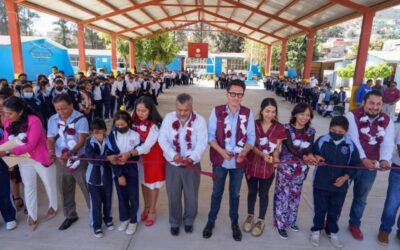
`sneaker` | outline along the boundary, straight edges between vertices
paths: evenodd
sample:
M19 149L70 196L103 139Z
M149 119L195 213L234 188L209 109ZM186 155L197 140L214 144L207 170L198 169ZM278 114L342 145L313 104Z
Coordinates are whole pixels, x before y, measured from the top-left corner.
M15 220L13 221L7 222L6 225L6 229L10 231L11 230L15 229L17 226L17 224Z
M363 240L363 234L359 227L350 225L349 224L348 229L351 233L354 239L359 240L359 241Z
M288 239L288 235L286 229L278 229L277 227L277 231L279 235L282 239Z
M337 248L343 248L343 244L342 243L339 239L338 235L334 233L331 233L330 236L330 240L333 245Z
M320 244L320 231L312 231L311 234L310 240L312 245L316 247L318 247Z
M96 229L94 232L94 236L97 238L103 238L104 236L104 235L101 229Z
M114 230L114 226L113 222L110 222L106 223L106 226L107 230L111 231Z
M300 231L300 228L295 224L294 224L290 226L291 229L296 232Z
M382 246L387 246L389 242L388 236L390 235L388 233L383 231L379 231L377 238L379 244L384 245Z
M265 221L261 219L258 219L253 228L251 232L252 236L258 237L262 234L265 227Z
M243 228L244 232L250 232L252 230L254 217L253 215L249 214L246 219L243 225Z
M121 222L121 223L118 228L117 230L123 232L121 231L125 231L127 229L129 222L129 220L125 221Z
M132 235L136 232L137 224L138 223L129 223L129 224L126 230L126 234L128 235Z

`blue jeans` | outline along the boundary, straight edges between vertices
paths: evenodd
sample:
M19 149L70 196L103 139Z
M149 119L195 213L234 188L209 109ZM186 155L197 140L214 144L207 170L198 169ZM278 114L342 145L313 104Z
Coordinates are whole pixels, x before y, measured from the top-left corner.
M367 198L370 191L372 187L376 177L377 171L362 170L358 170L356 174L354 179L353 196L353 200L350 212L350 217L349 224L356 227L360 227L361 223L361 219L364 211L367 204Z
M389 184L386 198L384 208L382 214L381 220L380 231L390 233L394 224L396 219L396 215L400 206L400 170L391 170L389 177ZM400 236L400 215L397 221L398 230L397 231L397 236Z
M239 205L240 191L242 180L244 173L244 168L231 169L227 169L220 166L213 166L213 172L216 176L216 179L213 180L213 190L211 200L211 206L210 211L208 215L208 220L211 222L215 222L219 211L222 198L224 192L225 182L228 172L230 177L229 184L229 200L230 208L229 212L232 223L238 223L238 209Z

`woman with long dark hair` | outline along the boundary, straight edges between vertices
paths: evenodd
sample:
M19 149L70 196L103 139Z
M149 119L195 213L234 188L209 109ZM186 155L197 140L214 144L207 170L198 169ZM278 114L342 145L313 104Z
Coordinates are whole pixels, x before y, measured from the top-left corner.
M288 235L286 229L290 227L294 231L299 231L299 228L296 224L298 209L303 183L307 176L309 168L307 164L315 164L317 161L312 153L312 146L314 141L315 129L310 127L313 114L311 106L305 103L299 103L294 108L291 113L290 123L284 125L286 131L287 139L283 141L283 145L280 157L280 161L289 161L286 163L280 164L277 173L274 197L274 213L275 225L281 238L287 239Z
M141 215L141 219L145 221L145 226L150 226L154 224L156 215L156 205L160 188L162 187L165 179L165 167L166 161L163 156L163 152L157 141L162 120L161 116L157 110L151 97L146 96L142 96L135 103L133 118L133 128L140 136L141 145L133 151L133 155L140 155L142 162L139 166L142 174L142 189L144 200L144 210Z
M46 133L38 114L28 107L26 103L20 98L12 96L6 99L3 104L4 116L3 123L5 131L1 144L9 142L13 140L17 145L10 150L9 152L17 156L25 154L30 154L18 164L24 185L25 201L28 213L28 223L32 230L36 229L38 224L37 219L37 175L39 175L44 185L49 201L49 207L47 213L47 219L55 218L57 207L56 178L56 172L55 167L50 160L49 153L46 146ZM5 156L5 151L0 153Z
M248 207L248 215L243 226L245 232L250 232L254 236L260 236L264 230L265 224L265 217L268 205L268 194L275 175L275 170L278 165L273 163L279 161L279 157L282 140L287 138L284 126L277 121L278 111L278 106L274 98L266 98L262 101L260 109L259 117L255 122L256 139L255 146L248 157L249 161L246 170L246 178L248 186L248 195L247 199ZM255 215L254 211L257 195L259 196L259 215L256 221L254 219Z

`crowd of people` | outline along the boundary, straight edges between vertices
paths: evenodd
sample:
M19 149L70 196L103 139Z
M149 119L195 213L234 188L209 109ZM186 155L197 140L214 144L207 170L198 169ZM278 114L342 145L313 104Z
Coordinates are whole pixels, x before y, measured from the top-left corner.
M247 87L241 79L230 79L226 86L226 102L213 108L208 121L194 110L194 99L184 92L176 97L175 110L162 117L157 110L157 96L163 85L170 87L162 73L144 72L137 75L117 75L116 78L97 76L85 78L82 74L78 81L82 95L78 97L67 92L78 82L63 79L55 67L47 80L38 80L38 93L47 98L52 91L49 116L43 107L36 109L29 97L35 87L27 83L14 83L12 90L6 85L0 89L0 113L3 135L0 144L0 209L9 231L16 227L16 209L23 204L13 204L21 200L17 184L22 181L29 228L34 231L38 226L36 178L38 174L44 184L49 203L46 219L54 218L58 212L57 187L61 198L64 220L58 230L66 230L78 220L75 198L76 184L80 188L89 209L89 220L95 237L104 237L105 229L114 230L114 222L111 214L113 183L118 197L119 223L117 230L130 235L134 234L140 221L150 228L156 221L159 189L166 185L171 236L178 236L182 225L186 234L192 233L198 209L198 197L202 171L200 162L209 144L213 186L208 219L202 233L204 239L212 237L224 192L226 179L229 174L229 212L233 240L242 241L242 230L260 237L266 225L265 217L269 201L268 194L274 179L273 218L277 234L283 239L288 239L290 234L300 230L297 223L298 210L303 184L311 167L315 173L313 181L314 215L310 231L310 243L319 247L321 231L325 231L331 243L338 248L344 247L338 236L339 227L338 222L351 180L353 184L353 197L348 228L355 240L363 240L361 222L369 194L379 170L390 170L389 186L377 239L382 244L387 245L400 203L398 192L400 185L400 133L396 135L392 118L383 112L384 96L378 89L366 92L359 107L346 114L333 116L326 134L318 138L312 124L314 110L311 96L296 99L289 122L282 124L278 121L278 105L274 98L264 98L256 114L241 104ZM247 184L247 214L243 225L239 225L239 201L243 176ZM108 83L110 98L115 98L118 107L126 103L127 111L110 109L106 117L106 99L96 99ZM280 81L272 81L265 86L281 93ZM111 131L107 129L104 119L113 117ZM140 188L144 199L143 211L139 211ZM17 166L8 166L6 159L18 159ZM259 196L259 209L257 217L254 206ZM400 218L396 237L400 242ZM131 81L140 85L130 88ZM104 112L98 106L103 104Z

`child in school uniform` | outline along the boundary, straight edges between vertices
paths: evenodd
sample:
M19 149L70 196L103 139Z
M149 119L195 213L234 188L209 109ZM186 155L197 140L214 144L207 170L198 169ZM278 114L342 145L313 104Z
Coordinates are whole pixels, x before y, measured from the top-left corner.
M121 223L117 231L124 231L129 235L135 234L138 219L137 215L139 207L139 190L138 167L136 161L140 160L138 156L132 157L131 155L133 151L140 143L140 137L138 133L131 129L132 125L132 120L130 115L125 111L120 111L115 114L113 124L113 131L110 133L107 147L108 149L108 160L111 162L116 189L118 197L119 209L119 216Z
M104 161L107 159L107 148L106 144L107 136L106 137L107 128L105 122L100 118L95 118L92 122L90 129L91 135L87 140L85 146L85 155L89 158L94 160L89 162L86 174L86 178L90 200L90 223L94 230L94 236L101 239L104 235L101 227L103 219L108 230L114 230L114 225L112 221L112 194L113 190L112 185L112 173L110 164ZM109 156L110 159L113 156Z
M349 184L348 180L353 178L356 172L355 168L334 167L329 165L352 166L362 165L356 145L346 135L349 127L349 123L346 117L342 116L336 116L330 121L329 133L318 138L313 147L313 152L319 160L323 160L327 166L316 167L313 184L314 212L313 225L311 229L311 242L313 246L319 246L320 239L320 231L324 229L332 244L337 248L342 248L343 244L341 243L337 234L339 230L338 222L345 199ZM325 221L326 217L326 224L324 227Z

